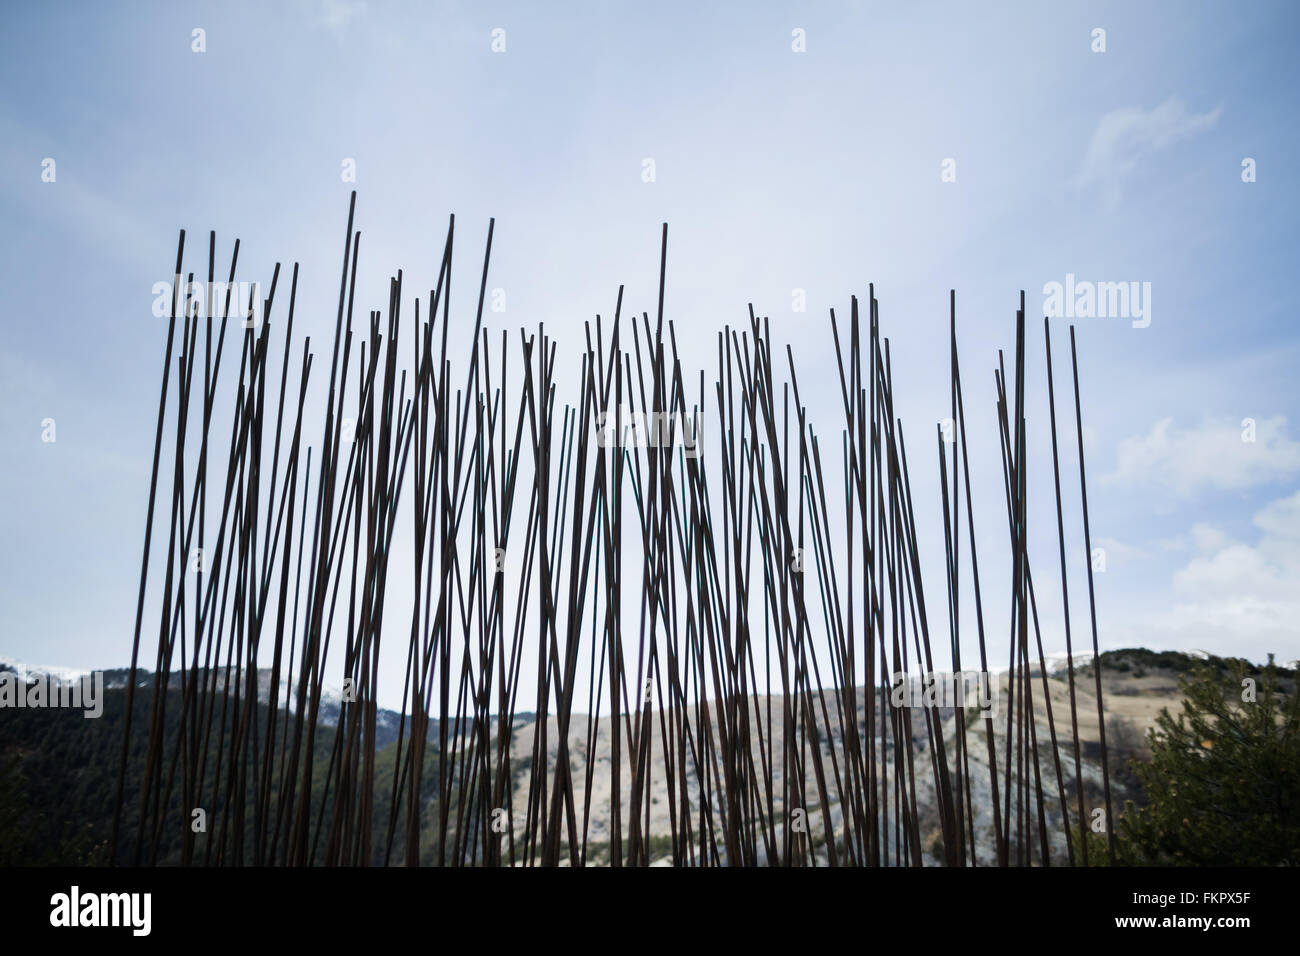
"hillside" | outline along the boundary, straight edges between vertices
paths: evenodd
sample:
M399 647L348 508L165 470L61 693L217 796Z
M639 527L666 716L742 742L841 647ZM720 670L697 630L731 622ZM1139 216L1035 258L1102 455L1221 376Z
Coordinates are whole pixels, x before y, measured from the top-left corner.
M100 864L106 862L125 712L127 671L105 672L104 716L90 721L69 709L0 709L0 864ZM1102 654L1104 712L1114 806L1142 796L1128 761L1150 759L1144 737L1163 709L1180 709L1179 678L1201 663L1226 673L1228 660L1137 649ZM826 825L842 836L846 823L835 778L828 781L828 806L806 805L798 795L802 757L804 792L815 792L809 769L813 745L803 733L785 745L780 698L752 698L750 756L755 767L772 766L772 792L756 795L768 833L754 836L781 845L787 819L802 808L815 845L824 847ZM722 812L715 768L703 768L707 789L689 755L663 753L663 721L680 717L650 710L649 801L639 801L639 839L650 862L668 863L684 800L692 820L704 821L701 793L710 792L709 815ZM612 753L609 719L573 716L569 744L579 845L586 841L588 864L607 863L614 838ZM516 715L509 749L514 790L508 807L512 833L503 836L503 858L520 863L539 851L516 840L549 796L559 750L554 716ZM913 710L911 747L899 751L889 739L877 755L875 772L893 780L910 753L915 781L915 804L927 864L941 864L939 823L925 711ZM1075 825L1074 744L1069 718L1069 686L1064 664L1056 663L1047 675L1054 720L1050 725L1041 692L1043 676L1034 668L1034 745L1047 751L1054 731L1068 811ZM388 857L389 804L397 760L397 713L382 710L377 722L372 830L373 864L402 860L400 832ZM966 725L966 776L979 858L991 860L995 844L985 722L971 717ZM1089 812L1103 803L1101 750L1092 667L1075 666L1078 729L1085 807ZM123 846L133 851L145 763L152 676L140 674L126 778ZM327 699L315 743L312 807L326 820L333 809L323 783L333 748L340 701ZM437 726L431 723L423 777L421 863L436 863ZM831 731L818 742L827 774L846 775L851 763L830 690L825 692ZM174 823L155 835L159 863L180 863L187 816L171 793L166 818ZM626 855L629 837L632 723L626 723L620 750L620 843ZM1057 781L1051 773L1041 782L1053 858L1065 858ZM1003 680L993 730L1000 798L1006 801L1007 688ZM949 764L956 766L958 723L952 708L937 710ZM245 844L223 862L252 861L254 820L244 818ZM168 753L178 731L179 692L173 688L167 729ZM726 853L720 845L710 847L693 821L690 853ZM545 740L546 776L532 780L533 749ZM202 835L194 845L195 862L217 862ZM858 738L866 734L865 695L858 691ZM229 736L207 743L211 753L229 753ZM1283 669L1283 690L1294 694L1296 672ZM214 830L223 813L219 797L208 811ZM257 706L259 727L269 718L264 694ZM29 680L36 676L9 663L0 666ZM149 859L152 841L144 839L141 852ZM472 812L462 825L482 825ZM688 723L697 730L699 715L689 714ZM568 862L566 829L561 861Z

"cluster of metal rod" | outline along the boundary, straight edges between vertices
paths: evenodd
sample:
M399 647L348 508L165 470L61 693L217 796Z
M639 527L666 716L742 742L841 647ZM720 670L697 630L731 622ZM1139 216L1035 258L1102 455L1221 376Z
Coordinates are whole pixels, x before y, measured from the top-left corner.
M612 322L588 324L577 403L556 415L555 342L520 330L518 372L507 333L494 351L482 320L493 229L489 227L468 369L458 379L447 356L454 217L423 317L419 297L407 319L402 273L391 279L387 315L371 311L366 339L354 342L353 313L360 234L353 229L355 193L349 211L322 440L306 448L313 352L292 342L298 270L293 268L277 391L271 350L278 264L258 328L243 327L229 443L214 431L231 295L214 336L213 315L174 292L160 399L111 852L115 863L154 863L179 831L182 864L345 865L643 865L662 858L681 865L921 865L1047 864L1076 857L1068 832L1087 820L1067 602L1071 733L1058 742L1026 545L1025 320L1022 292L1013 378L996 375L1013 576L1005 725L967 728L965 711L892 707L889 674L935 668L904 437L873 293L861 318L855 297L846 331L830 312L845 419L841 485L823 471L822 449L801 401L793 354L773 356L769 324L749 312L749 329L719 334L717 383L692 401L662 305L668 230L664 227L657 317L623 318L621 288ZM962 551L968 552L981 671L989 667L953 301L951 336L952 432L939 431L951 664L962 668ZM376 780L380 639L395 626L406 639L404 696L388 781ZM168 510L157 652L151 676L137 680L157 509ZM656 441L601 441L603 416L626 406L663 425ZM972 753L990 769L993 841L976 831ZM1053 390L1051 413L1063 589L1067 568ZM414 600L399 607L385 589L399 575L414 575ZM321 716L328 681L349 688L334 721ZM1091 634L1099 724L1102 720L1095 608ZM666 833L652 833L651 804L667 800ZM398 517L411 523L412 549L393 547ZM607 809L593 798L595 773L609 773ZM1072 328L1076 431L1083 433ZM217 249L210 237L207 288L212 289ZM147 691L148 727L133 711Z

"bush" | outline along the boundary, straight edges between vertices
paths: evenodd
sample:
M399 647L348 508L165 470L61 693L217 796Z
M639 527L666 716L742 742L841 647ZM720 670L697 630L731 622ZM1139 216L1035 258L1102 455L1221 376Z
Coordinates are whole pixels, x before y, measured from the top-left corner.
M1207 666L1181 682L1185 699L1183 711L1176 719L1163 710L1149 738L1152 754L1150 763L1132 763L1146 798L1146 806L1137 807L1130 801L1117 824L1117 856L1120 863L1136 865L1300 865L1300 694L1282 695L1275 667L1264 668L1258 679L1246 677L1247 668L1236 662L1225 671ZM1254 700L1242 684L1253 680Z

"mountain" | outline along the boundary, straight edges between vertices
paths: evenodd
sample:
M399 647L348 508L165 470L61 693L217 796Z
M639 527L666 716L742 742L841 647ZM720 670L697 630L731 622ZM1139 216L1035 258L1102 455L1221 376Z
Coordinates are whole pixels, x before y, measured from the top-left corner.
M65 667L32 666L8 657L0 656L0 674L13 673L26 684L41 678L66 682L76 681L90 675L92 671ZM390 709L377 707L375 745L377 750L381 750L397 740L402 715ZM323 684L317 721L327 727L336 727L342 709L343 697L341 689ZM105 690L124 690L130 679L129 667L102 671ZM285 680L282 674L277 698L281 706L292 712L296 704L296 684ZM257 671L258 703L265 705L269 697L272 673L268 667ZM153 672L137 667L136 688L152 688L154 680ZM218 694L225 688L224 670L217 670L213 683ZM171 672L169 686L180 687L180 672ZM437 721L430 719L430 740L436 739ZM410 727L409 715L405 726ZM206 672L200 669L200 678Z
M104 671L103 711L99 719L84 719L82 711L65 707L0 708L0 865L94 865L106 863L123 748L129 669ZM165 826L140 838L138 821L147 763L154 676L138 670L133 708L131 741L127 750L120 861L131 861L139 838L143 860L179 864L191 813L169 783L166 792ZM385 862L389 837L388 796L394 789L398 714L382 710L377 713L374 770L376 801L371 813L372 864ZM313 749L310 803L313 820L332 818L333 798L325 783L336 749L341 695L324 696ZM211 821L209 840L217 835L230 785L219 776L235 749L228 724L215 723L219 730L202 743L209 772L197 798ZM180 731L181 696L177 674L169 684L162 753L175 754ZM88 673L65 668L30 668L5 658L0 664L0 674L16 674L25 684L52 677L68 681ZM226 852L251 863L254 851L254 809L244 809L243 840L225 842ZM420 793L437 793L439 764L436 737L426 750ZM254 727L266 728L271 712L265 702L269 680L259 671L259 699L252 717ZM254 756L244 791L244 807L256 806L257 762ZM432 832L436 801L427 799L421 809L422 829ZM423 862L432 862L436 848L434 839L422 839ZM201 837L195 849L195 861L204 862L206 845ZM170 779L175 767L160 768L157 780ZM223 696L219 688L209 703L219 707ZM283 782L273 780L272 801ZM316 830L316 853L325 850Z
M91 721L66 708L0 709L0 864L104 864L122 752L128 670L106 671L103 717ZM1149 759L1144 736L1163 708L1180 709L1179 677L1204 664L1225 672L1231 662L1207 656L1133 649L1102 654L1102 684L1113 806L1142 796L1127 761ZM787 749L782 731L783 698L762 696L750 700L753 765L772 767L772 803L762 794L762 815L780 847L787 819L801 808L823 864L826 829L841 836L845 823L837 783L828 780L826 807L810 795L817 790L809 775L806 800L783 798L787 776L798 791L789 758L801 750L797 739ZM570 721L569 752L579 841L586 841L588 864L607 863L614 834L612 752L609 717L574 714ZM516 714L511 728L509 817L514 823L504 853L523 861L526 822L553 785L559 749L554 715ZM639 808L650 862L668 862L683 793L696 815L702 802L698 770L688 755L667 754L676 773L671 795L662 734L664 720L680 721L681 715L651 709L648 801ZM991 796L994 776L1004 800L1007 688L1003 680L997 696L997 717L991 724L1000 766L989 772L984 721L966 711L966 747L971 812L979 860L991 861L995 843ZM1054 732L1071 823L1077 827L1068 680L1064 660L1052 660L1046 676L1031 668L1035 691L1034 735L1039 748L1048 749ZM374 748L374 804L370 812L372 864L403 860L402 804L396 826L387 812L397 773L397 712L378 710ZM924 863L942 864L938 813L931 778L931 740L922 711L913 711L911 747L898 752L889 740L877 757L876 772L895 779L898 759L912 754ZM439 786L450 786L449 831L472 832L483 823L478 804L462 816L453 813L455 782L440 776L438 725L431 720L420 788L420 861L438 860ZM1081 776L1087 809L1103 805L1101 750L1092 664L1076 659L1075 674ZM137 671L132 738L127 754L123 846L133 851L146 762L154 675ZM341 742L336 735L343 697L333 691L323 695L313 761L311 804L314 819L330 820L333 808L326 771ZM170 793L165 818L177 822L140 841L147 861L156 841L158 862L180 862L188 810ZM1042 781L1053 860L1066 855L1055 774ZM831 715L829 728L818 718L824 766L846 769L845 731ZM0 657L0 669L28 683L46 676L70 681L86 673L64 668L34 668ZM620 750L620 831L626 853L632 771L626 744ZM172 674L163 753L174 753L179 732L180 679ZM243 819L244 840L223 843L229 862L254 856L252 810ZM954 709L937 710L948 761L956 760L958 729ZM269 673L259 670L255 727L268 724ZM715 767L704 771L713 807L721 806ZM857 691L857 735L866 735L865 693ZM208 746L219 754L233 751L229 733L214 735ZM465 729L448 773L464 767ZM1284 692L1295 693L1296 672L1283 669ZM214 823L224 810L219 799L206 801ZM1047 684L1054 716L1049 724L1041 690ZM726 852L701 846L696 828L691 852ZM827 713L837 715L833 690L827 689ZM245 802L252 808L255 780L249 779ZM534 764L543 752L545 772L533 775ZM802 740L805 765L814 744ZM692 712L685 719L696 729L699 715ZM206 861L200 841L194 859ZM219 679L214 703L223 697ZM410 717L403 731L409 745ZM285 697L277 694L282 718Z
M1146 734L1164 708L1176 714L1183 704L1178 679L1202 663L1226 673L1231 661L1209 655L1129 649L1101 654L1103 708L1113 808L1117 813L1127 799L1142 799L1129 760L1150 760ZM571 719L568 745L579 840L586 839L589 863L607 860L612 834L612 753L608 718L575 713ZM1049 747L1054 732L1071 827L1078 827L1067 659L1061 654L1046 660L1053 715L1050 724L1042 696L1043 676L1037 664L1030 667L1035 697L1034 732L1045 774L1042 783L1052 859L1064 859L1067 853L1058 789ZM751 743L754 768L772 766L772 793L769 821L780 847L786 823L796 809L802 809L815 846L824 845L826 826L842 837L845 820L835 780L828 780L829 814L816 802L811 770L807 772L807 801L784 802L782 698L752 698L751 726L758 728ZM639 808L653 859L671 854L674 800L680 800L683 779L693 807L699 804L698 772L689 756L670 796L660 714L651 710L650 801ZM1102 754L1091 653L1074 659L1082 790L1087 813L1104 806ZM967 714L965 752L968 758L970 797L979 860L992 861L996 846L991 780L984 722ZM942 865L940 821L932 780L930 741L922 711L913 711L912 740L918 818L921 822L924 864ZM548 781L555 771L559 748L553 715L544 729L533 719L516 726L511 743L512 760L530 764L535 745L545 739ZM836 691L826 690L829 734L822 727L821 754L826 773L846 771L845 734L837 719ZM1000 799L1005 801L1007 684L1002 674L996 719L992 721ZM626 743L620 748L621 838L625 853L629 831L631 763ZM952 708L938 709L949 765L956 764L957 720ZM511 814L516 830L522 829L532 795L526 781L514 791ZM894 776L896 753L891 739L877 762L876 773ZM865 692L857 688L858 741L866 734ZM1295 692L1295 670L1281 669L1285 692ZM594 767L588 804L586 780L589 762ZM813 746L805 740L802 755L807 765ZM1243 661L1249 673L1258 675L1261 669ZM714 806L722 803L714 785ZM820 725L822 709L814 700ZM828 863L823 851L817 863ZM1032 793L1036 781L1026 779ZM1013 767L1012 788L1018 780Z

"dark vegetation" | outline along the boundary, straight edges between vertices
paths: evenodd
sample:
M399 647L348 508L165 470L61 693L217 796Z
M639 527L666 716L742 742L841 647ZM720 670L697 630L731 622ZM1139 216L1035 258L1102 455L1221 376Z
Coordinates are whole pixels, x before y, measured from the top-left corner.
M1103 674L1143 669L1153 676L1177 675L1185 701L1177 717L1166 711L1145 740L1129 720L1107 720L1113 783L1128 798L1116 824L1117 862L1121 865L1300 865L1300 705L1295 671L1218 657L1200 661L1179 653L1129 650L1103 654ZM0 717L0 865L104 865L106 861L126 695L121 687L106 689L103 717L87 720L76 709L7 709ZM137 692L135 728L128 761L125 807L137 808L146 761L149 686ZM421 811L422 864L438 862L438 761L434 753L425 763L421 793L434 796ZM173 794L158 839L157 862L177 865L191 816ZM335 731L327 726L317 733L313 805L327 822L334 807L323 789ZM386 802L377 801L372 821L373 864L385 863L389 823ZM392 791L396 747L389 742L376 752L376 793ZM1089 829L1089 859L1094 866L1106 863L1106 837ZM195 862L209 862L220 844L199 833L195 843ZM137 842L136 816L126 812L122 845L132 853ZM220 832L223 806L208 800L208 835ZM587 861L608 863L608 843L587 845ZM670 851L670 837L652 837L652 859ZM253 821L245 820L245 853L251 853ZM174 719L167 726L168 752L178 730ZM146 834L142 851L148 860L151 836ZM259 704L259 723L265 725L266 707ZM478 820L462 820L459 826L478 826ZM448 830L458 830L454 811ZM515 770L527 775L526 761Z
M125 689L104 690L104 713L99 719L85 719L80 711L65 708L7 709L0 713L0 866L43 865L103 865L107 862L126 701ZM229 771L230 740L228 731L223 741L212 740L204 788L206 832L195 835L194 862L212 862L215 855L234 853L234 836L226 836L222 850L221 827L244 834L244 859L250 858L255 825L250 812L240 827L232 816L223 822L223 800L212 796L217 750L223 754L222 782ZM126 777L122 836L123 862L131 862L138 839L138 809L146 764L151 690L148 686L138 689ZM158 864L179 864L184 838L191 832L192 808L181 808L179 795L173 793L167 805L163 827L155 834L146 833L142 845L143 860L148 861L156 838ZM324 779L335 739L335 727L320 727L316 733L313 792L314 820L321 814L327 823L333 811L333 797L325 793ZM422 863L437 862L437 799L422 808ZM375 762L376 791L388 797L393 785L396 746L390 743L377 751ZM385 863L389 824L386 798L372 814L373 864ZM432 752L425 759L421 793L436 795L438 791L438 759ZM178 700L168 707L165 753L173 753L178 732L179 692L170 691ZM258 726L265 726L268 708L258 704ZM247 806L253 807L254 775L249 776ZM400 820L392 862L400 862ZM456 813L451 813L451 829L455 831Z
M1177 662L1148 651L1125 652L1130 667L1134 657L1150 666L1172 665L1179 672L1184 707L1176 716L1165 709L1147 738L1150 759L1128 758L1126 772L1136 784L1137 798L1128 800L1115 826L1116 862L1121 865L1252 866L1300 866L1300 695L1296 694L1295 671L1269 665L1261 667L1242 660L1213 658L1199 662L1176 654ZM1106 862L1106 836L1088 830L1089 860L1098 866Z

